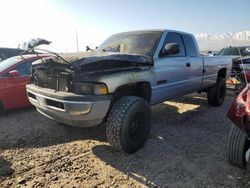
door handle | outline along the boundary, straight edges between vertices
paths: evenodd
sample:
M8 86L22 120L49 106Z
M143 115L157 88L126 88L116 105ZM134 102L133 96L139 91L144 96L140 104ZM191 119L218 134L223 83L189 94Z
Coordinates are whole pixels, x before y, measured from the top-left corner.
M186 64L186 67L190 67L191 65L190 61L189 63L188 61Z

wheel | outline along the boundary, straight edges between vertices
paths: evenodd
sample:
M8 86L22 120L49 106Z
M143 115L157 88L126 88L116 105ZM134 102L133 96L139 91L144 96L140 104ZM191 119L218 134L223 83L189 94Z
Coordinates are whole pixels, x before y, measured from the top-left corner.
M245 168L247 163L246 158L246 153L248 150L250 146L250 142L247 137L243 130L238 127L234 125L232 125L230 131L228 138L228 155L229 163L237 167L241 168Z
M208 101L209 105L214 106L221 106L223 104L226 94L226 83L224 78L219 78L214 86L208 89L207 96Z
M108 116L106 129L106 133L108 141L116 151L122 151L128 153L133 153L137 151L143 147L148 137L150 131L151 123L151 111L150 107L147 102L143 99L139 97L133 96L124 96L115 103L112 108Z

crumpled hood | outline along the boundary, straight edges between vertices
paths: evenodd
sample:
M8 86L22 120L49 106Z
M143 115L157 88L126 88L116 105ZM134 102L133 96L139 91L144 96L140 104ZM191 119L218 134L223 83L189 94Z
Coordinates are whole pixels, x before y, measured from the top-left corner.
M93 52L91 53L86 53L86 56L82 56L84 57L78 59L71 62L71 64L73 67L82 66L82 65L96 62L105 62L112 61L121 62L140 63L151 64L152 62L152 61L148 56L135 54L127 54L111 52L107 52L99 53Z
M89 53L81 54L81 56L77 56L71 55L61 56L69 62L66 62L62 59L58 57L50 57L41 59L32 63L33 69L41 67L46 67L50 69L58 69L65 68L68 70L73 70L77 73L84 72L99 72L108 70L117 71L121 71L125 69L133 69L140 66L141 67L152 66L153 64L151 59L147 56L135 54L126 54L110 52L106 52L100 53L93 52Z

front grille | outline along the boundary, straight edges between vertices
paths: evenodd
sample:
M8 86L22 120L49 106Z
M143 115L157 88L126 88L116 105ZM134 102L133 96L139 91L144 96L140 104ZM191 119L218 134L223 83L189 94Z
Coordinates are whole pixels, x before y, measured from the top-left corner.
M66 72L62 72L56 71L52 72L45 69L43 70L37 70L39 69L35 70L32 76L31 81L34 84L40 87L53 89L59 91L64 91L68 92L72 91L72 83L71 85L72 76L70 73Z

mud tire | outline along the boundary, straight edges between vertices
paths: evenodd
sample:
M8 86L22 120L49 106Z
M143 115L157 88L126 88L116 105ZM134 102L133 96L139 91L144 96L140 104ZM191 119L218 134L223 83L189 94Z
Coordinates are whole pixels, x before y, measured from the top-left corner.
M250 145L250 142L247 137L243 130L238 127L234 125L232 125L228 136L228 153L227 151L228 159L230 164L239 168L245 168L247 164L245 155Z
M122 151L126 153L134 153L140 149L144 146L149 135L151 124L151 111L150 107L146 101L142 98L134 96L124 96L117 101L113 106L108 116L106 130L106 134L108 141L116 151Z
M217 82L216 83L213 87L209 88L207 93L207 97L209 105L214 106L221 106L223 104L226 94L226 83L224 78L218 78Z

